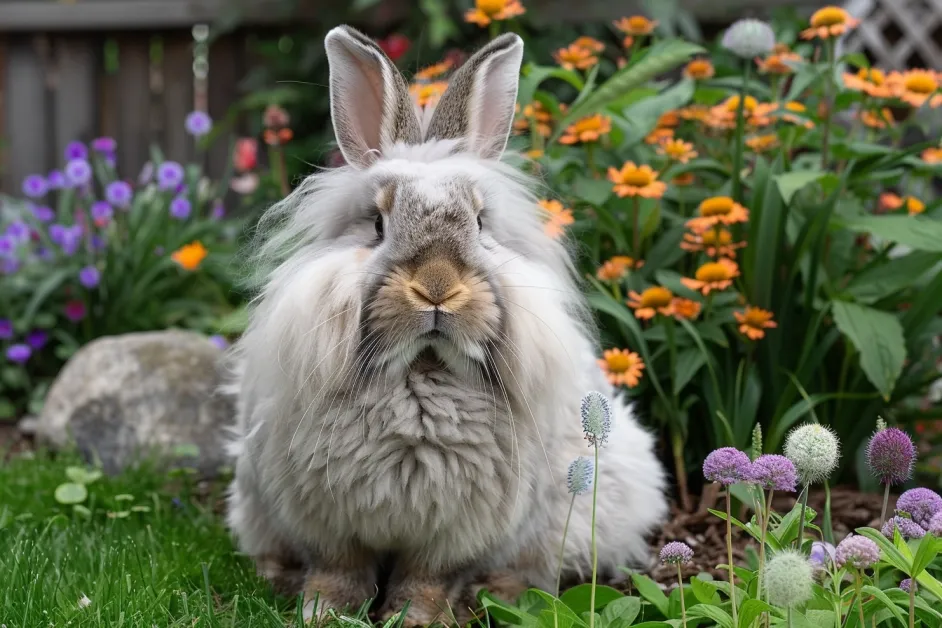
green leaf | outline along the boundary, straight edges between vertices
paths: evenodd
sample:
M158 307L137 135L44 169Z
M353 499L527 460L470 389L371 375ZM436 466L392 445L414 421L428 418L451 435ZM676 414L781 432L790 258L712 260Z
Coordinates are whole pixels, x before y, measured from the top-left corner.
M775 609L764 601L756 599L749 599L742 604L739 608L739 628L750 628L755 620L764 612L775 613Z
M700 603L707 604L716 604L718 599L717 593L717 588L714 583L706 581L698 577L694 577L690 579L690 585L695 597Z
M493 596L489 592L485 592L480 595L480 601L484 609L490 617L507 624L529 627L533 627L537 626L537 621L534 616L524 612L509 604Z
M675 372L672 378L672 385L674 394L678 394L696 374L705 363L705 359L702 353L698 349L692 348L678 352L675 368Z
M884 592L876 587L868 585L862 588L863 593L871 595L881 602L898 620L904 624L907 623L906 619L900 611L896 604L891 601Z
M779 175L774 178L777 186L782 197L786 204L790 203L794 195L801 189L808 185L821 179L826 173L818 170L804 171L799 170Z
M23 312L22 319L26 325L32 325L34 317L39 310L52 293L56 291L66 280L74 274L72 268L61 268L52 272L40 283L36 287L29 302Z
M588 625L568 607L558 599L548 593L533 589L534 593L544 599L550 608L542 611L539 616L539 626L546 628L566 627L575 626L584 627Z
M602 619L602 625L608 626L616 619L626 623L621 624L629 626L636 619L641 610L641 599L637 597L629 597L625 596L611 601L610 603L606 605L601 615Z
M861 215L836 219L844 227L856 232L868 233L883 240L904 245L912 249L938 253L942 252L942 221L937 221L925 216L889 215Z
M78 504L84 502L88 496L88 492L85 486L78 483L71 482L60 484L55 490L54 497L57 502L64 505L69 505Z
M840 301L833 301L832 308L836 325L853 344L859 353L861 367L868 378L886 400L890 398L906 358L906 348L902 326L898 318L892 314L852 303Z
M611 196L613 191L612 183L604 179L597 179L587 176L579 176L574 179L571 188L571 193L579 199L595 206L603 205Z
M102 477L102 471L94 469L92 470L87 470L81 467L70 466L66 468L65 474L72 483L87 485L93 483Z
M635 588L640 595L646 600L655 606L664 617L668 617L669 613L669 601L667 597L655 582L643 574L631 573L630 575Z
M918 577L935 558L939 552L939 544L937 539L933 536L928 534L921 540L913 560L912 572L908 575L913 578Z
M688 609L688 616L693 617L700 617L712 620L719 626L723 628L734 628L732 618L728 613L715 606L704 604L698 604Z
M856 532L874 541L880 547L882 560L888 563L897 569L907 574L909 573L911 567L911 563L881 532L871 528L858 528Z
M574 612L579 615L590 610L590 605L592 584L583 584L574 587L568 590L561 595L559 599ZM597 611L605 607L608 603L618 599L624 597L624 594L611 587L602 585L596 585L595 606L594 610Z
M854 277L848 284L844 290L858 302L871 304L879 300L892 295L914 284L928 271L942 261L942 256L935 253L915 251L907 255L890 260L883 264L866 269Z

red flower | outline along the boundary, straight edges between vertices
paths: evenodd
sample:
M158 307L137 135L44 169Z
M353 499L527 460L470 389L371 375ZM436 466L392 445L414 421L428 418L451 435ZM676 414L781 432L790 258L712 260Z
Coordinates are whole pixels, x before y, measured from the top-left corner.
M267 106L263 114L263 123L266 128L278 130L287 127L290 122L290 117L286 110L275 103Z
M235 170L239 172L244 172L252 170L256 168L258 164L258 143L256 139L252 138L239 138L236 142L233 157L233 162Z
M394 63L405 54L411 46L411 42L406 36L399 34L393 34L377 42L381 48L389 57Z
M85 318L86 314L86 307L84 301L72 300L65 304L64 312L66 317L73 322L78 322Z

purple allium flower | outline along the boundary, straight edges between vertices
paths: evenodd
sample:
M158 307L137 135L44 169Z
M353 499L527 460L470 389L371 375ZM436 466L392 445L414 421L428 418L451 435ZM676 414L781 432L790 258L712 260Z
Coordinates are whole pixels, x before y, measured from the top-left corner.
M593 487L594 473L594 462L589 458L584 456L580 456L573 461L569 466L567 476L567 487L569 492L574 495L581 495L587 493Z
M937 537L942 539L942 510L931 517L926 531Z
M101 223L106 224L113 216L113 210L107 201L97 201L91 205L90 213L93 219L96 223Z
M160 164L157 169L157 175L158 187L162 190L174 190L183 182L184 176L184 169L179 163L168 161Z
M149 184L152 180L154 175L154 166L152 162L148 161L144 165L141 170L138 177L138 183L141 185L145 185Z
M827 570L836 559L836 548L830 543L819 541L814 541L810 553L809 560L812 564L812 568L816 571L822 571Z
M191 210L191 204L189 200L181 196L173 199L170 204L170 213L175 219L184 220L190 216Z
M22 186L22 190L25 196L36 199L42 198L48 192L48 185L46 179L40 175L34 174L26 177L23 182Z
M766 454L758 457L749 467L746 480L767 490L794 492L796 490L797 472L792 462L784 456L773 454Z
M130 205L133 198L133 191L131 185L124 181L115 181L106 186L105 194L107 201L114 206L124 209Z
M94 151L104 154L112 154L116 151L117 145L115 139L108 137L100 137L95 139L91 142L91 146Z
M848 565L857 569L867 569L880 560L880 548L875 542L866 537L858 535L849 535L839 543L836 549L836 562L839 567L844 567Z
M911 578L906 578L901 581L899 585L900 589L908 593L909 593L913 583Z
M65 254L71 256L77 251L81 241L82 233L82 229L80 225L74 225L69 227L59 224L54 224L49 227L49 234L51 241L59 246Z
M14 344L9 347L6 352L6 355L9 361L19 364L23 364L28 361L32 353L31 349L28 345L22 344Z
M580 408L580 413L585 436L591 446L601 446L605 444L611 429L611 408L609 400L599 392L593 391L588 393L583 397Z
M64 310L65 315L71 322L78 322L85 318L86 314L86 307L83 301L73 300L66 303Z
M30 238L30 227L21 221L17 220L9 224L6 230L6 235L15 241L20 243L28 241Z
M45 331L40 329L36 329L27 334L26 339L26 343L34 350L40 350L48 343L48 333Z
M692 561L694 554L693 550L684 542L670 542L663 546L659 553L659 558L662 563L678 565L686 564Z
M713 451L707 457L703 465L703 473L707 480L729 485L739 482L745 479L751 465L749 458L744 452L732 447L724 447Z
M66 176L62 171L54 169L48 173L46 181L50 189L63 189L68 187L68 182Z
M100 282L100 271L94 266L90 265L81 269L79 273L79 282L85 287L91 289L96 287Z
M881 530L882 534L889 539L894 539L894 528L898 529L901 536L905 539L917 539L922 538L925 534L925 530L911 519L899 516L896 516L886 521Z
M930 521L933 516L942 510L942 498L935 492L926 488L913 488L901 494L896 503L896 510L907 513L911 516L913 521L923 528L928 527Z
M225 214L225 208L221 200L217 199L214 203L211 212L211 218L218 220L224 218Z
M187 132L195 137L200 137L209 133L213 125L211 118L207 113L200 111L193 111L185 118L185 128Z
M5 235L0 237L0 257L11 258L15 256L17 243L14 239L9 236Z
M66 147L64 153L65 159L67 162L76 159L88 160L88 151L86 146L82 142L72 141Z
M65 168L65 175L70 185L74 187L86 185L91 179L92 173L92 169L88 161L81 159L76 159L69 162Z
M30 208L35 219L41 222L49 222L55 218L55 213L49 206L34 206Z
M14 330L13 329L13 322L9 319L0 319L0 339L9 339L13 337Z
M901 484L905 482L911 477L916 457L916 449L910 436L898 428L887 428L875 433L867 445L867 463L872 473L884 484Z

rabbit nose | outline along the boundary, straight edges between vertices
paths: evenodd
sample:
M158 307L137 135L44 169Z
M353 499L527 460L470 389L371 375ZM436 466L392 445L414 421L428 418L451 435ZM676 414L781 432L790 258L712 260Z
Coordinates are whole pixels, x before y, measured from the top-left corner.
M411 280L407 285L407 297L416 309L422 311L436 310L448 312L454 312L461 308L468 300L470 290L462 283L459 273L452 264L445 260L439 259L434 259L423 264L416 270Z

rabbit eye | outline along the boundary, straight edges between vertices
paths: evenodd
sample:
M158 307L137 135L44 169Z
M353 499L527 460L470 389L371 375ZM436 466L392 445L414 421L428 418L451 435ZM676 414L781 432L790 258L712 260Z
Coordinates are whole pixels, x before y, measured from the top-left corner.
M382 240L384 233L384 227L383 218L381 214L377 214L375 222L375 228L377 236Z
M477 218L477 225L480 232L483 229L482 220L480 215L478 215Z

